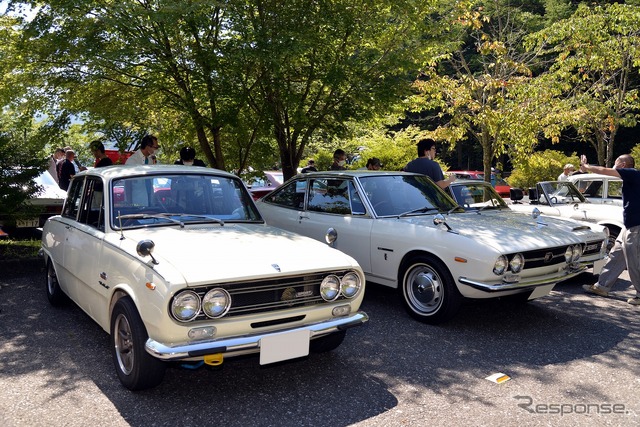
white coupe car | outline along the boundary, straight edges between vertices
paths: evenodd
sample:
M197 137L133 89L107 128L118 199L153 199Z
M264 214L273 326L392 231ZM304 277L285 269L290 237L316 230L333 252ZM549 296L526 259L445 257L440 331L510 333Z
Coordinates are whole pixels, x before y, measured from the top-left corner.
M367 314L358 310L364 295L365 276L353 258L313 240L265 225L243 183L236 176L212 169L183 166L108 166L80 173L73 178L61 215L50 218L44 226L42 244L46 266L46 291L51 304L60 305L68 296L110 334L112 355L118 377L125 387L135 390L156 386L162 380L167 361L178 361L182 363L219 365L228 357L257 353L262 365L305 356L311 351L329 351L341 344L348 328L366 323Z
M416 319L430 323L438 323L453 317L464 298L487 298L510 296L514 299L532 299L548 294L556 283L585 271L586 265L604 257L606 235L602 227L585 225L572 226L542 225L527 216L519 215L507 218L495 215L480 215L476 212L466 212L424 175L395 172L353 171L349 172L320 172L297 175L273 192L258 201L258 207L268 224L328 242L356 259L363 269L369 281L400 289L408 312Z
M521 199L511 196L511 202L509 206L512 210L529 213L536 212L548 216L567 218L594 223L607 227L609 232L607 247L609 249L613 246L616 238L624 227L623 220L623 207L619 205L592 203L586 199L573 183L566 181L547 181L538 183L535 188L528 189L528 198Z

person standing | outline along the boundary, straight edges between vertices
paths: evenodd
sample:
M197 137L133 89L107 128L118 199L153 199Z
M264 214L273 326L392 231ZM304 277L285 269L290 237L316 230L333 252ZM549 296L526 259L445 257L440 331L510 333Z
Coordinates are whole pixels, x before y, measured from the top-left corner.
M206 167L205 163L199 159L195 159L196 152L194 148L190 147L183 147L180 151L180 159L175 161L174 164L178 165L197 166Z
M74 166L75 153L72 149L65 151L65 158L62 162L60 168L59 187L67 192L71 179L76 173L75 164Z
M156 151L159 149L158 140L154 135L147 135L142 138L139 148L129 157L125 163L125 165L134 165L157 164L157 160L155 156Z
M61 147L57 147L49 160L49 164L48 171L56 182L57 183L59 182L59 178L58 174L57 163L61 160L65 158L65 152Z
M575 170L574 164L568 163L563 167L563 171L560 175L559 174L558 181L567 181L568 178Z
M373 157L374 158L369 158L366 164L366 169L369 170L380 170L382 166L380 159Z
M601 296L608 296L609 292L626 265L631 282L636 291L635 297L627 299L627 303L634 305L640 305L640 171L635 169L635 161L631 155L626 154L617 158L613 168L589 165L586 156L582 155L580 170L584 172L589 172L622 178L623 220L625 229L621 231L609 255L609 259L603 268L597 283L593 285L583 285L583 289L587 292Z
M439 187L443 189L449 186L451 182L455 181L455 176L451 176L445 180L442 170L439 164L433 160L435 158L436 152L435 141L431 139L422 139L417 144L417 148L418 158L411 161L405 166L404 171L418 173L425 175L431 178Z
M109 166L113 165L113 161L105 154L105 148L102 142L98 140L95 140L90 143L90 149L92 153L96 159L94 165L95 168Z
M334 151L333 158L333 162L331 166L330 165L330 170L346 170L346 155L345 151L341 149L338 149Z
M301 173L317 172L318 171L315 165L315 161L313 159L309 159L306 167L302 168Z

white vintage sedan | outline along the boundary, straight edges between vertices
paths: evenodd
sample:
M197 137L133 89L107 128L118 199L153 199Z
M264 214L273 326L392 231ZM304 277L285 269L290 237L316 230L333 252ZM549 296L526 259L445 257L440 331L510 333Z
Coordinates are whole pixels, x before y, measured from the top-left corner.
M590 173L581 173L569 176L567 180L575 185L586 199L592 203L601 204L609 204L622 206L622 179L619 177Z
M537 183L536 187L528 189L528 198L512 198L509 207L514 211L529 213L536 212L548 216L567 218L594 223L607 227L609 232L607 247L611 248L620 232L624 228L623 219L623 209L622 205L592 203L587 200L573 183L566 181L547 181Z
M416 319L429 323L438 323L453 317L465 298L490 298L510 295L512 299L533 299L548 294L556 283L582 273L593 260L604 258L606 235L602 227L579 224L575 227L543 225L524 215L517 215L507 218L495 215L480 215L476 212L466 212L424 175L395 172L353 171L349 172L321 172L297 175L282 186L258 201L258 207L267 223L320 240L326 240L334 247L354 257L362 267L369 281L400 289L408 312Z
M137 390L152 387L161 382L168 360L182 363L220 365L226 358L254 353L259 355L260 365L306 356L310 351L329 351L340 345L348 328L364 324L368 319L367 314L358 310L364 295L365 277L355 260L339 251L307 238L266 226L241 180L222 171L184 166L114 166L81 172L73 178L61 215L50 218L43 229L42 244L46 266L46 291L51 304L60 305L68 296L110 334L113 359L119 379L126 388Z

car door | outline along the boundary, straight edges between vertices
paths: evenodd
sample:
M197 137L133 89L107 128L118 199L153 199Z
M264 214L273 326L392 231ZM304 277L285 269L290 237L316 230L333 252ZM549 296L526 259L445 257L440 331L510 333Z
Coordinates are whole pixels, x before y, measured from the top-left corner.
M324 242L328 231L332 229L336 234L336 238L331 246L355 258L365 273L371 273L371 233L373 218L367 213L361 198L352 179L346 178L333 178L319 177L309 179L306 210L300 212L298 232L315 239Z
M67 231L64 259L65 269L69 272L74 283L74 294L73 298L94 320L103 315L106 308L105 300L108 291L101 277L101 271L103 246L105 225L104 206L104 185L99 177L86 177L77 211L76 221L70 224Z

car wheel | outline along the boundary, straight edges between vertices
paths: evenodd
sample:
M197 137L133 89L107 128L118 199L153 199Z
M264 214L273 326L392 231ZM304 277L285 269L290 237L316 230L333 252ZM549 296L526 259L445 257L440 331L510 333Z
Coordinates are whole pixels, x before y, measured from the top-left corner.
M310 350L315 353L319 353L328 352L333 350L340 346L344 340L346 335L346 331L340 331L315 339L310 342Z
M454 316L460 307L463 298L460 294L446 266L434 257L425 255L409 259L401 273L400 282L404 305L411 316L420 321L431 324L437 324L448 320Z
M131 298L123 297L116 302L111 317L111 350L117 374L122 384L130 390L141 390L156 386L162 381L166 367L165 363L151 356L145 349L145 345L148 335L145 327Z
M52 261L49 259L47 263L46 273L46 287L47 297L51 305L56 306L61 306L67 301L67 297L61 289L58 281L56 272Z

